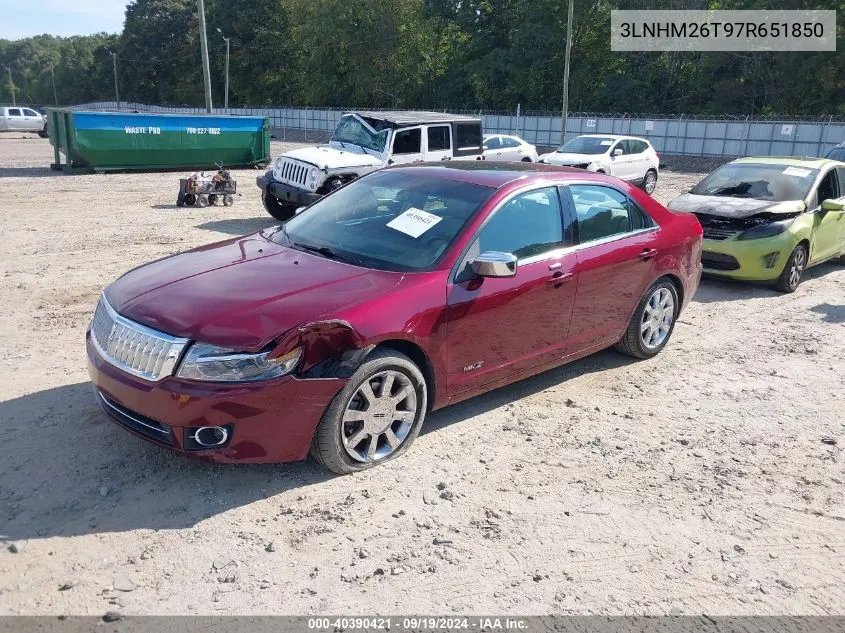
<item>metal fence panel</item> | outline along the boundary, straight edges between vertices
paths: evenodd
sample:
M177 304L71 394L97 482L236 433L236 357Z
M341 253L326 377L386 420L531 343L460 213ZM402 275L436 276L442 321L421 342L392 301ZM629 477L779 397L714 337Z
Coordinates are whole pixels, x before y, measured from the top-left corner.
M659 153L724 157L751 155L780 155L823 156L838 143L845 141L845 121L840 117L822 117L814 121L786 120L752 120L748 118L699 119L680 117L575 113L568 118L566 140L581 134L629 134L647 138ZM236 115L259 115L268 117L272 126L284 138L293 130L307 141L323 138L334 128L342 113L353 109L275 107L219 109L214 112L219 114L227 112ZM540 147L556 147L560 139L561 116L545 113L531 113L517 116L512 112L486 113L482 111L460 112L481 117L486 134L515 134ZM120 110L203 113L203 108L162 106L133 103L120 103ZM93 109L116 109L116 102L96 102L76 107Z

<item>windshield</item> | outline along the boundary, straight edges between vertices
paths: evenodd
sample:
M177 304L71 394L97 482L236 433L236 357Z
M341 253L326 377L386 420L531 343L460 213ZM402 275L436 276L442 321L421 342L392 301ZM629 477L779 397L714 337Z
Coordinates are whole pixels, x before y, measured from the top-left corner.
M780 164L769 164L738 163L725 165L708 176L690 191L694 194L757 199L778 202L798 200L804 200L818 173L819 170Z
M830 151L826 158L839 161L845 162L845 147L838 147Z
M609 150L614 141L613 137L599 137L579 136L561 146L556 152L560 153L593 154L603 154Z
M496 189L416 173L412 174L395 171L379 171L355 181L320 200L287 222L271 239L279 243L322 254L326 257L349 261L372 268L395 271L421 271L433 268L447 251L469 220Z
M384 152L389 133L387 128L377 131L374 127L355 115L350 114L341 117L333 133L331 140L336 142L354 144L366 149L370 149L379 152Z

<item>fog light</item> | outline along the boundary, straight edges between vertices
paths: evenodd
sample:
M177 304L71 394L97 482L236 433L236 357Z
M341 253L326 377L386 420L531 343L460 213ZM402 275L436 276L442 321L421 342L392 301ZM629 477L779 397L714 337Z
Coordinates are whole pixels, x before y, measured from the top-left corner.
M777 251L764 255L763 257L764 266L769 269L774 267L779 257L780 252Z
M233 430L233 425L227 425L223 426L186 427L184 430L184 450L206 450L223 448L229 445L231 441Z

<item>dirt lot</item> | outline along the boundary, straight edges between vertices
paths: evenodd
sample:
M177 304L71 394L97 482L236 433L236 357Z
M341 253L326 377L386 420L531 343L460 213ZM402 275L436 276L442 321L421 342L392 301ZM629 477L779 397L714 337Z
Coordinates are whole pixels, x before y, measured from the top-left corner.
M835 263L814 269L795 295L781 295L767 288L705 281L664 353L639 363L609 351L431 415L411 452L400 460L353 477L329 477L311 462L274 466L210 466L141 442L108 421L95 404L87 379L83 338L96 299L103 286L130 267L190 247L271 225L249 171L237 172L243 194L231 208L176 209L176 174L61 175L46 168L53 156L48 141L4 136L0 138L0 431L0 614L99 614L116 609L129 614L409 613L716 614L845 614L845 390L845 267ZM663 173L656 196L665 202L700 176Z

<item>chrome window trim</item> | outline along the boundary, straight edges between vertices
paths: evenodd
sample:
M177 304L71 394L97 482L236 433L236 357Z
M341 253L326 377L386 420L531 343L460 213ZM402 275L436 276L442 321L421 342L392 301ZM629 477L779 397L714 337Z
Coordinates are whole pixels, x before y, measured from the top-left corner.
M104 361L124 371L148 382L157 382L165 377L172 376L175 368L182 354L191 339L176 337L143 325L122 316L109 304L103 292L100 297L100 301L114 323L148 336L163 340L171 346L157 378L152 378L144 373L118 360L104 350L92 332L89 337L95 349Z

